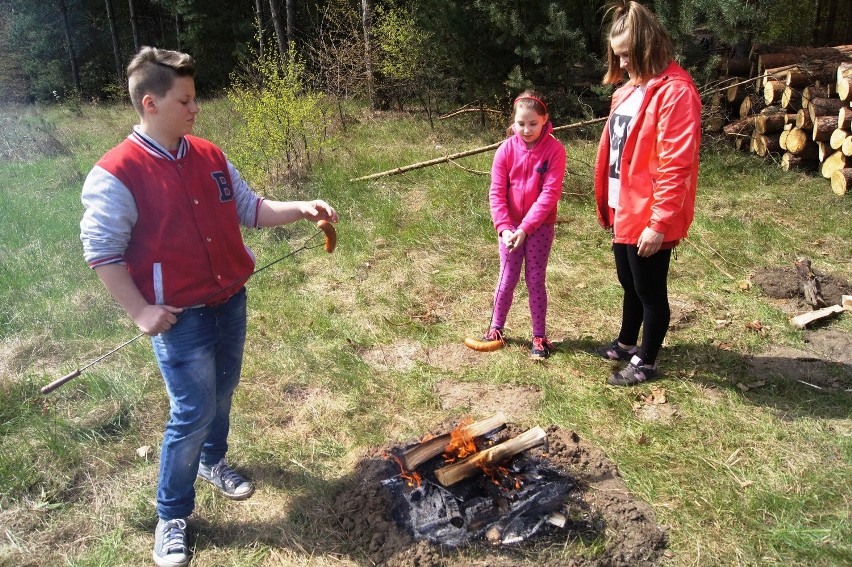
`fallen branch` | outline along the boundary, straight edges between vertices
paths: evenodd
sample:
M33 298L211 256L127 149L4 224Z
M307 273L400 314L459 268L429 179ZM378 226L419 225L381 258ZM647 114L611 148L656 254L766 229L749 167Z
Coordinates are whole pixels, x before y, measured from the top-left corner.
M364 181L397 174L448 162L452 160L477 154L496 149L503 143L502 139L500 142L454 154L389 170L352 179L350 179L350 182ZM553 128L553 132L589 126L606 121L608 117L603 117L595 119L574 123Z
M461 114L468 113L476 112L477 113L486 112L499 115L503 113L495 109L485 108L463 108L450 113L439 117L439 120L447 119Z

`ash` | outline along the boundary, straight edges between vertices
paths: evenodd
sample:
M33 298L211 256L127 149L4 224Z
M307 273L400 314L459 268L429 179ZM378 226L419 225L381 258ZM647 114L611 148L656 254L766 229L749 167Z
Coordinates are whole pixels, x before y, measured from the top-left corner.
M510 466L494 479L484 474L469 478L446 488L431 480L435 467L422 466L424 481L419 487L411 488L404 479L397 476L382 482L391 494L394 520L418 541L426 540L449 548L462 547L478 541L487 541L494 545L520 544L534 537L572 533L589 540L598 536L602 526L583 499L577 483L569 476L549 467L538 458L523 456L515 459Z

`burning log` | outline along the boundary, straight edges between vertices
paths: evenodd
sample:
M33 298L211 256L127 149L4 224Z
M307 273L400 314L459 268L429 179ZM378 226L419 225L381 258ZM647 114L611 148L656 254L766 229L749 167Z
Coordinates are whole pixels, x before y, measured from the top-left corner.
M404 453L401 459L404 466L408 471L413 471L421 464L446 451L451 443L453 434L448 433L425 441ZM459 429L460 434L472 438L481 436L506 424L506 417L503 412L499 412L488 418L474 422Z
M543 443L546 438L546 432L540 427L534 427L520 435L477 453L463 460L436 470L435 477L442 486L450 486L483 470L492 468L520 453Z

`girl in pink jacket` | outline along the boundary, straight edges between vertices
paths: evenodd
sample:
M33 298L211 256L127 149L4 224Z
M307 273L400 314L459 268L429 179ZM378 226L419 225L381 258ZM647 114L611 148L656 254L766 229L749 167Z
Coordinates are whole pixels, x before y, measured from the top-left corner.
M613 249L618 279L624 291L621 328L617 338L598 350L606 359L626 361L627 365L608 379L611 385L634 385L657 376L656 359L668 329L670 314L667 292L667 281L672 250L686 234L694 216L699 157L701 109L700 97L690 76L672 60L673 48L668 35L652 12L637 2L621 0L612 10L613 20L609 35L609 68L603 84L619 83L624 70L630 79L613 94L610 116L601 138L595 169L595 183L598 218L602 226L613 231ZM641 326L643 339L638 343Z
M520 277L521 267L525 265L524 277L528 290L533 333L531 354L532 358L546 358L553 348L546 335L547 294L545 284L546 269L554 237L554 225L565 171L566 155L562 143L553 136L547 108L539 93L528 89L516 98L513 105L513 124L507 131L510 137L501 144L494 157L489 195L491 215L497 233L501 266L499 279L494 298L494 309L491 325L482 340L503 342L503 328Z

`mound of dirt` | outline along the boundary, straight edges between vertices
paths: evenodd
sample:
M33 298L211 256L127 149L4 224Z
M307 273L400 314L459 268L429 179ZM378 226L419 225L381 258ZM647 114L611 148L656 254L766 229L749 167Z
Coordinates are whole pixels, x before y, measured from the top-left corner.
M752 283L758 286L768 296L775 299L793 299L804 305L804 294L799 276L794 266L786 267L763 268L758 270L751 278ZM831 276L814 270L814 276L819 284L822 295L828 305L841 304L842 295L852 293L852 286L844 279Z
M602 521L605 537L603 548L596 556L555 560L549 557L547 564L556 567L650 566L657 563L667 544L667 531L657 524L654 512L651 506L633 496L620 477L617 467L598 449L581 439L575 432L552 426L547 429L548 448L546 455L550 465L565 472L576 480L593 514ZM350 540L357 543L368 556L371 563L392 567L403 566L436 567L463 563L472 552L490 566L499 567L519 564L518 549L512 546L492 547L483 542L476 550L452 550L427 541L417 541L391 517L391 496L381 483L399 470L390 467L384 455L400 448L388 446L373 450L358 463L351 479L335 499L335 509L339 511L340 521ZM510 425L505 432L510 435L519 433ZM439 432L444 432L455 426L450 425ZM535 545L535 540L520 545Z

